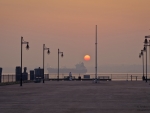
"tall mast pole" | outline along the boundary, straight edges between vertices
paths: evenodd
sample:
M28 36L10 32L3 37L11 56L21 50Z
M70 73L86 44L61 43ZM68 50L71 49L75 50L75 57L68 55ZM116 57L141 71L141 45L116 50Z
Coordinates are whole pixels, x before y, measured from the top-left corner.
M96 26L96 36L95 49L95 83L97 83L97 24Z

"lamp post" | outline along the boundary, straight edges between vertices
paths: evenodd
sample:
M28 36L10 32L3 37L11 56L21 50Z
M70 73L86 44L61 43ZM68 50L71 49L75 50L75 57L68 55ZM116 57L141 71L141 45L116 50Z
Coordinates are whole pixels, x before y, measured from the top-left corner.
M46 49L47 51L48 49L47 54L50 54L49 48L46 47L44 43L43 45L43 82L44 84L44 53L46 52L44 52Z
M58 51L58 74L57 78L59 82L59 55L60 53L62 58L63 56L63 52L60 52L59 48Z
M144 78L144 55L143 51L145 50L141 50L141 54L140 52L139 57L140 59L142 55L143 68L143 77L141 78Z
M22 35L21 37L21 73L20 82L20 86L22 86L22 46L23 44L27 44L26 47L27 51L29 48L29 44L28 46L29 42L24 41Z
M97 83L97 24L96 26L96 33L95 46L95 83Z
M149 36L145 36L144 45L144 51L146 51L146 83L147 81L147 46L150 46L148 43L149 43L147 39L148 38L150 38L150 34Z

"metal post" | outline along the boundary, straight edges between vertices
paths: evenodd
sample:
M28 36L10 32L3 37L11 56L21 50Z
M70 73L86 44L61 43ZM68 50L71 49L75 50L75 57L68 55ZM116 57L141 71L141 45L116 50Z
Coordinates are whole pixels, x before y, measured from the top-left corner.
M43 84L44 82L44 54L45 44L43 44Z
M147 46L145 46L146 48L146 83L147 81Z
M95 83L97 83L97 24L96 26L96 36L95 49Z
M58 50L58 82L59 80L59 48Z
M144 76L144 52L142 56L143 64L143 78Z
M22 86L22 43L23 37L21 37L21 73L20 82L20 86Z

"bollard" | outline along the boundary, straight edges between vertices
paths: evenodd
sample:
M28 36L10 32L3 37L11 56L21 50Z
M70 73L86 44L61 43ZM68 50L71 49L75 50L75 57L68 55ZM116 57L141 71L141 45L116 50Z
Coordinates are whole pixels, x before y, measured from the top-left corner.
M136 82L137 80L137 75L136 77Z
M132 74L131 76L131 82L132 80Z

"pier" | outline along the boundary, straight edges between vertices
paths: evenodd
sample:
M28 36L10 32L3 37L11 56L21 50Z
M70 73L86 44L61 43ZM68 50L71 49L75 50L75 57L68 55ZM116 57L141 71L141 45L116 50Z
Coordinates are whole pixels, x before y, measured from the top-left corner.
M99 82L96 84L91 81L45 81L45 83L24 83L22 88L19 84L3 86L0 86L0 112L3 113L149 113L150 111L150 86L149 84L142 81L114 81L103 81Z

